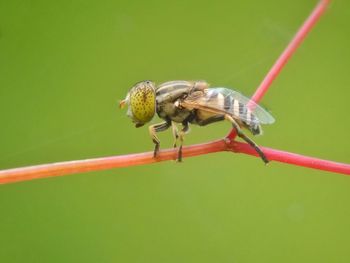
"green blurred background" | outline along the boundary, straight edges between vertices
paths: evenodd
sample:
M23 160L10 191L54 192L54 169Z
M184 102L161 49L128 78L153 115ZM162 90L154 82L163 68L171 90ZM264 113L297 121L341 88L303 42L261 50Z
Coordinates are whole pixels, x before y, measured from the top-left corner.
M157 82L179 79L205 79L214 86L233 87L250 96L278 56L314 6L316 0L276 1L37 1L1 0L0 5L0 169L37 164L148 151L153 148L146 128L135 129L123 111L118 110L117 103L137 80L151 79ZM261 160L244 155L219 153L187 159L181 164L171 162L25 182L0 186L0 262L350 262L350 177L277 163L265 167ZM265 127L265 135L256 139L258 144L308 155L349 163L349 141L350 51L350 1L340 0L334 2L275 82L261 103L271 110L277 121L274 125ZM185 144L204 142L225 135L231 126L226 122L206 127L192 127ZM170 131L160 135L163 147L171 147L172 136Z

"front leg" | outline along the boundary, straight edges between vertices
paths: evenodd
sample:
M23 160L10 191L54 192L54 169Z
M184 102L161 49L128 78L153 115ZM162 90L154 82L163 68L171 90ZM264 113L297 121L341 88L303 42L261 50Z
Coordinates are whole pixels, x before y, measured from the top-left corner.
M168 129L171 125L171 122L167 121L165 122L149 126L149 132L153 142L155 144L154 153L154 158L156 157L159 151L160 145L160 141L156 134L158 132L164 131Z

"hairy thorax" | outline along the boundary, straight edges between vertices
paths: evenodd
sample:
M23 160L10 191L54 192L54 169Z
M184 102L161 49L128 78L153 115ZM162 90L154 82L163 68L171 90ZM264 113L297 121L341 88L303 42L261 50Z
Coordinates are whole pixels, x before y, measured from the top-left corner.
M191 111L185 109L181 109L175 106L176 105L172 102L165 102L157 104L157 113L159 117L165 120L171 120L175 122L180 123L184 122L191 114Z

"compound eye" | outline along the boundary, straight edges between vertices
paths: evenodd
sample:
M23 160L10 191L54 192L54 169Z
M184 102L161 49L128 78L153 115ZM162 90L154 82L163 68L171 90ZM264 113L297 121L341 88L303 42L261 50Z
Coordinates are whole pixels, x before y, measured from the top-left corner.
M140 125L150 121L153 117L155 113L156 100L155 91L152 85L152 81L143 81L137 85L132 88L130 95L130 103L131 115L135 123L137 123L137 127L141 127ZM147 85L148 82L151 85Z

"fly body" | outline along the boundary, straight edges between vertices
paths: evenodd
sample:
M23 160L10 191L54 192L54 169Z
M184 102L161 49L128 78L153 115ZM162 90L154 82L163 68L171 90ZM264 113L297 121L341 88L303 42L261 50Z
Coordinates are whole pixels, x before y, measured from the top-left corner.
M150 121L155 113L164 121L161 123L149 126L149 131L152 139L155 145L154 154L155 158L159 151L160 142L156 134L158 132L163 131L171 127L175 138L174 147L179 139L180 143L178 154L178 161L182 160L182 145L184 136L189 129L189 124L193 124L203 126L219 121L228 120L236 131L238 136L251 145L257 152L266 164L268 160L260 148L248 137L242 132L241 128L247 128L254 135L258 135L262 134L261 124L270 124L274 122L274 118L264 109L240 93L231 89L223 88L209 88L209 85L204 81L172 81L163 83L156 87L152 81L144 81L136 84L128 93L125 100L121 101L120 106L128 105L128 116L131 117L137 128ZM183 127L179 132L175 123L181 123Z

